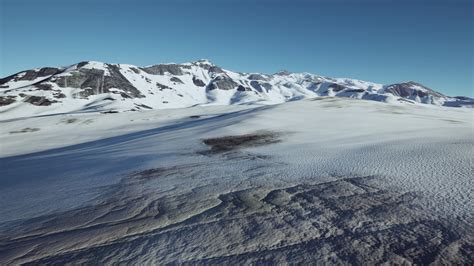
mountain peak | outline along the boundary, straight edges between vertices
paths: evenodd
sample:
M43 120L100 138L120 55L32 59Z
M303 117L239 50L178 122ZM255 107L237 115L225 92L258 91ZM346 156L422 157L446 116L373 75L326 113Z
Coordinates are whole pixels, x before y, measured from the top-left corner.
M276 71L275 75L286 76L291 74L292 73L287 70L282 70L277 72Z
M202 64L206 65L215 66L214 62L213 64L209 59L201 59L197 60L191 63L196 64Z
M96 61L91 60L89 61L82 61L76 64L76 66L78 69L84 67L84 66L95 67L101 67L105 65L107 63Z

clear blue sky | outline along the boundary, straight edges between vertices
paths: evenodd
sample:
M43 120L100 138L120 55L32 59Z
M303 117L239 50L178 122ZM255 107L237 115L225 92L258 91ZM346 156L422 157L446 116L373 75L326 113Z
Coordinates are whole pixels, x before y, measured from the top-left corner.
M6 76L22 70L43 66L63 66L86 60L145 65L168 62L184 62L206 58L225 68L237 71L271 73L284 69L296 72L304 71L332 77L349 77L384 83L415 80L449 95L473 95L473 46L473 0L359 0L323 0L251 1L223 0L207 1L177 0L173 1L129 0L1 0L1 49L0 76Z

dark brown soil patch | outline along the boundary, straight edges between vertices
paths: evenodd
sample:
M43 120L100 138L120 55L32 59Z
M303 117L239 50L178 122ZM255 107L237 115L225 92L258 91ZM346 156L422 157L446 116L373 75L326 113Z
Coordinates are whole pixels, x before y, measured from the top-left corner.
M35 132L41 130L38 128L23 128L23 129L15 131L10 131L9 133L11 134L20 133Z
M277 143L281 141L278 137L276 133L268 132L263 133L258 133L242 135L232 136L228 136L216 138L203 139L203 143L211 147L210 153L219 153L226 152L234 150L241 148L250 147L254 147L272 144Z

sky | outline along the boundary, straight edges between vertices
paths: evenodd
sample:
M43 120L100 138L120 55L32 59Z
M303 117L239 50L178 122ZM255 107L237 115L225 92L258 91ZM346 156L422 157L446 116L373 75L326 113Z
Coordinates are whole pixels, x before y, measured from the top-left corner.
M46 66L64 66L87 60L93 60L111 63L124 63L142 66L171 62L182 63L205 58L226 69L243 72L273 73L284 69L293 72L308 72L324 76L356 78L385 84L413 80L446 94L474 96L473 78L474 74L473 36L474 32L473 0L313 0L241 0L176 0L172 1L130 0L0 0L0 76L4 77L23 70Z

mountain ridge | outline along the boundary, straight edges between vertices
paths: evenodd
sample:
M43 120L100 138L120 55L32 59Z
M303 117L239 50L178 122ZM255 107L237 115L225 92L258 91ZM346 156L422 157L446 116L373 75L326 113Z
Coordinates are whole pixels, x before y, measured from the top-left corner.
M22 71L0 79L0 112L11 117L74 112L136 111L150 109L181 108L198 105L261 104L274 104L307 98L326 96L346 97L387 102L418 104L427 104L451 107L473 107L474 100L468 97L450 97L414 81L410 81L385 85L356 79L326 77L306 72L296 73L284 70L271 74L231 71L216 65L206 58L191 62L158 64L147 66L138 66L127 64L112 64L95 61L84 61L65 67L44 67Z

